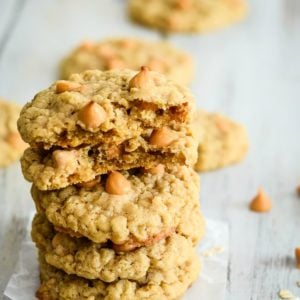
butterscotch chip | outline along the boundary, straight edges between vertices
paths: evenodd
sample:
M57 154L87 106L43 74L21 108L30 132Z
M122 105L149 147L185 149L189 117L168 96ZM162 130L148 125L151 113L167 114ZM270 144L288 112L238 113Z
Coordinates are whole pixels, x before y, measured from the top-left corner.
M107 193L106 186L100 184L91 189L82 188L78 186L69 186L63 189L51 191L40 191L33 185L32 190L32 196L39 211L45 213L49 221L56 227L67 230L74 235L82 235L97 243L104 243L109 240L118 245L132 241L141 245L171 228L175 228L177 232L187 237L194 243L198 240L200 235L199 230L203 230L203 220L199 211L199 177L192 168L178 165L166 170L163 175L155 175L143 172L137 173L124 171L120 172L130 184L130 192L117 196L113 194Z
M79 91L81 87L81 85L77 83L74 82L61 80L56 83L56 93L60 93L58 94L68 91Z
M150 137L149 142L152 145L159 147L166 147L173 143L178 137L177 136L175 132L171 130L167 127L162 127L164 128L158 129L153 131Z
M194 65L190 55L174 47L173 45L166 42L154 41L150 41L133 38L116 38L114 39L108 39L96 42L86 47L80 46L72 51L63 61L61 65L61 77L67 79L72 74L94 69L105 70L127 68L138 71L141 66L147 66L152 70L160 72L164 74L169 78L183 85L188 84L192 79L194 72Z
M194 114L195 100L187 89L169 80L165 76L150 70L146 71L151 79L155 78L155 84L149 89L129 88L129 83L136 74L135 71L123 69L102 72L98 70L89 71L79 74L73 74L68 82L85 86L81 91L56 94L56 83L49 88L37 94L34 99L23 108L18 123L19 128L22 138L34 148L39 148L49 149L55 146L66 148L72 148L84 145L111 144L118 145L132 138L140 137L142 139L149 135L149 131L168 125L172 129L177 131L190 130L190 123ZM141 109L136 105L137 101L153 104L158 109L150 110Z
M175 264L181 264L187 260L194 251L193 246L189 240L183 236L176 233L167 236L163 236L154 243L138 248L134 249L130 252L126 251L117 253L110 245L98 244L92 242L84 238L75 238L63 233L58 233L54 230L52 225L48 222L45 216L37 214L34 218L31 231L32 238L38 248L43 251L46 262L51 265L69 274L74 274L81 277L89 279L99 279L105 282L113 282L119 279L127 279L142 283L158 271L164 274L168 274ZM181 252L181 258L177 257Z
M300 247L296 247L298 248L295 248L295 253L296 263L296 267L300 269Z
M47 264L45 260L45 255L41 250L39 255L40 265L41 284L36 293L37 299L58 299L63 300L78 299L82 300L101 299L120 299L141 300L158 299L162 300L179 299L188 288L196 279L199 273L200 266L198 256L193 248L180 243L178 250L170 254L170 260L175 262L169 265L168 254L162 258L164 263L157 261L156 267L151 267L151 262L146 276L140 280L135 280L119 278L109 284L99 279L91 280L86 279L73 275L69 275ZM139 271L140 267L133 261L123 259L124 265L120 266L121 268L119 272L122 273L126 268L129 278L133 276L136 270ZM113 268L107 272L114 276L119 271ZM109 260L108 256L108 265L116 259ZM167 263L170 268L168 270L164 267ZM163 254L154 254L155 257Z
M93 101L91 101L80 110L78 114L78 122L80 126L86 129L91 130L95 129L105 122L107 118L107 114L106 112L101 105L98 104Z
M0 168L5 167L18 160L21 156L23 152L28 146L22 139L17 129L17 120L21 109L20 106L12 102L6 101L0 99Z
M129 193L131 190L131 186L130 181L129 181L120 173L116 171L112 171L108 176L105 187L106 192L113 195L123 195Z
M167 0L163 1L159 0L153 0L145 2L144 0L129 0L128 7L129 14L132 20L141 24L167 33L178 32L198 32L202 33L221 28L241 20L245 17L247 10L246 0L217 0L213 1L195 0Z
M240 162L245 156L249 147L247 132L243 126L224 116L214 113L210 113L200 110L198 110L194 123L194 131L197 136L198 144L198 159L195 165L195 170L202 172L216 169Z
M129 89L134 88L138 88L138 89L150 87L153 85L153 78L150 77L154 75L152 73L151 75L149 68L147 67L141 67L141 69L129 82Z
M267 212L271 210L272 206L271 200L270 199L261 188L258 191L257 195L253 198L249 206L251 210L260 213Z

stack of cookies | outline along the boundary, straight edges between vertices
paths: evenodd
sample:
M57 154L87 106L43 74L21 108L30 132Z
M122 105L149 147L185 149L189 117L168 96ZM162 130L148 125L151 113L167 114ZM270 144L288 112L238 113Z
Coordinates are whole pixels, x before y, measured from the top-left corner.
M41 285L36 294L39 299L179 299L199 274L199 261L194 247L204 233L204 222L199 209L199 177L192 168L197 159L197 142L191 127L195 108L194 99L187 89L144 67L138 72L129 70L91 71L73 75L66 81L58 81L47 89L39 93L22 110L18 124L22 138L32 146L26 150L21 161L23 173L26 179L32 182L32 195L37 210L32 229L32 237L39 250Z

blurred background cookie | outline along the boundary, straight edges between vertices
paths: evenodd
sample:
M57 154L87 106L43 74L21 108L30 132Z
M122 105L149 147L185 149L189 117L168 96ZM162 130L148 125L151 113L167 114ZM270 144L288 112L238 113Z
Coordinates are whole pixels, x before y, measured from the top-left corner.
M241 20L246 14L247 8L245 0L153 0L149 1L139 0L130 0L128 7L129 14L132 20L143 25L168 33L169 32L205 32L220 28Z
M22 139L19 134L17 128L17 121L21 108L17 104L0 99L0 150L1 148L0 155L0 167L5 167L12 163L20 158L27 145Z
M152 70L157 71L166 75L171 79L182 84L188 84L192 79L194 73L193 62L191 56L182 51L177 49L167 42L147 41L134 38L117 38L113 39L108 39L97 42L86 41L81 44L66 57L61 64L60 71L61 78L66 79L73 73L79 73L83 71L91 69L108 70L122 68L127 68L135 70L139 70L141 66L147 66Z
M230 119L217 113L209 113L198 109L195 124L195 130L198 135L199 142L198 151L198 160L195 166L196 171L208 171L224 167L241 161L246 155L248 148L248 138L246 130L242 125L237 123Z

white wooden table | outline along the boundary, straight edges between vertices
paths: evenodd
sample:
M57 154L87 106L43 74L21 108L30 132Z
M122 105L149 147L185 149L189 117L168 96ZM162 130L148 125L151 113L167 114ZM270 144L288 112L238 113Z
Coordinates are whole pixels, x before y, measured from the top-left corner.
M300 271L294 268L293 249L300 244L300 199L296 197L295 190L300 181L300 0L250 0L250 16L241 24L212 34L200 36L174 36L169 38L173 43L194 54L197 65L197 75L192 86L200 107L224 113L247 125L251 142L250 153L244 163L224 170L203 175L201 197L203 210L207 216L228 221L230 227L230 261L228 271L227 300L259 299L277 299L278 289L289 289L299 296L300 290L295 284L300 278ZM157 33L129 24L124 13L124 0L2 0L0 4L0 96L22 103L29 101L37 91L46 87L56 78L58 62L71 48L84 39L98 39L110 36L137 36L151 38L160 38ZM16 262L19 247L29 213L33 208L29 193L29 185L22 179L19 166L15 165L5 170L0 170L0 292L2 293ZM274 208L270 214L258 215L248 211L247 205L259 186L263 186L273 200Z

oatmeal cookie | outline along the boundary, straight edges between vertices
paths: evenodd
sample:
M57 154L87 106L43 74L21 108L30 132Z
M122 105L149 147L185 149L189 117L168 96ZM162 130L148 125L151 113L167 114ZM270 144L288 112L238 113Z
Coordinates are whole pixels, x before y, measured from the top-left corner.
M94 299L101 300L112 300L116 299L129 300L175 300L180 298L188 288L197 278L200 268L199 258L193 248L187 248L184 252L190 253L187 259L183 260L182 257L183 253L177 252L175 262L167 273L158 269L149 276L143 284L136 281L125 279L120 279L110 283L106 283L100 280L90 280L78 277L74 275L69 275L47 264L44 258L44 253L40 251L40 270L41 284L36 293L36 297L41 300L75 300L73 299L88 300Z
M198 110L195 125L199 143L198 150L198 160L195 166L196 171L208 171L224 167L241 161L246 155L248 148L248 137L245 128L241 125L217 113L209 113Z
M65 58L61 64L61 78L66 79L72 74L94 69L105 70L128 68L128 69L137 70L142 66L147 66L152 70L165 74L169 78L181 84L187 84L191 81L194 72L193 63L191 56L177 49L172 45L166 42L156 41L149 41L133 38L116 38L114 39L108 39L97 42L92 42L88 41L83 43L73 50L71 54Z
M17 127L17 121L21 108L20 106L12 102L6 101L0 99L0 150L0 167L5 167L9 165L15 161L19 160L23 152L28 146L22 139L18 132Z
M18 127L23 139L33 147L48 149L54 146L66 148L88 145L107 144L113 144L118 145L133 138L141 137L149 135L149 130L153 131L166 126L172 131L176 131L187 128L194 114L195 102L188 89L174 83L161 74L150 70L146 67L142 67L140 72L125 69L121 70L102 71L96 70L84 72L80 74L73 74L68 81L57 81L47 89L37 94L31 102L25 105L21 112L18 122Z
M29 148L25 151L21 160L21 164L24 177L29 181L34 183L40 190L50 190L62 188L74 184L92 180L98 175L107 173L111 171L120 169L125 170L140 167L152 168L161 163L171 168L175 164L183 164L189 166L193 166L197 160L197 147L198 145L195 133L190 130L175 131L165 127L154 131L150 130L147 135L127 140L120 144L104 144L82 147L70 150L59 148L55 148L48 150L37 148Z
M136 170L114 172L95 180L90 186L74 185L60 190L50 191L41 191L32 186L32 195L38 211L46 214L47 218L59 231L63 231L75 236L84 236L97 243L103 243L109 240L117 245L125 247L132 245L142 245L150 239L156 240L156 236L173 228L179 233L187 237L195 243L199 240L199 231L203 226L203 219L200 214L198 197L199 191L199 178L196 172L190 167L176 165L171 168L156 172L152 169L141 172Z
M143 25L157 29L163 32L171 33L174 32L205 32L220 28L238 21L244 18L247 11L246 0L153 0L149 1L141 0L129 0L128 8L129 14L132 20Z
M45 259L47 263L69 274L73 274L88 279L99 279L105 282L112 282L121 279L133 280L141 284L147 283L148 278L150 278L157 272L161 272L162 276L168 277L174 265L183 263L190 257L193 250L191 242L184 237L176 233L159 241L152 245L125 252L116 252L113 248L111 244L97 244L92 242L85 238L74 238L64 233L57 233L44 215L37 214L34 219L32 227L32 238L38 248L42 250L45 254Z

